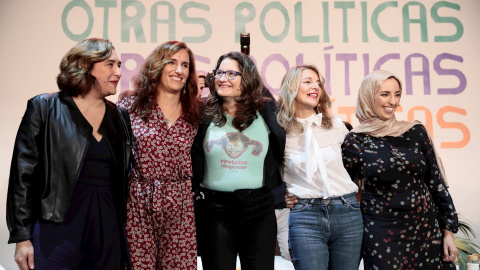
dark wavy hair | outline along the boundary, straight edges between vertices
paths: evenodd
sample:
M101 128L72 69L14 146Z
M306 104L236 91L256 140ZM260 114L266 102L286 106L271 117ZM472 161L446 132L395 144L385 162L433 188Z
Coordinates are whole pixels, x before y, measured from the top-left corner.
M264 103L267 98L262 98L262 93L264 86L260 75L253 61L245 54L238 52L230 52L219 57L215 69L218 69L222 61L227 58L234 60L238 63L241 75L241 95L235 98L236 104L237 106L232 124L237 130L242 131L249 127L257 117L256 112L263 109ZM205 106L205 114L218 126L224 126L227 120L226 116L224 115L223 100L218 94L215 87L215 79L208 81L211 95L207 98Z
M325 89L325 80L322 75L314 65L302 65L293 67L286 73L282 81L279 97L277 104L278 109L277 118L278 124L285 129L287 133L293 131L297 133L303 133L303 127L297 120L295 116L295 109L296 111L295 101L301 81L301 73L305 70L312 70L317 74L321 82L320 87L320 97L318 105L313 109L318 113L322 113L322 126L327 129L332 128L332 121L328 110L331 106L331 101Z
M136 98L132 106L131 110L139 112L139 116L143 121L147 122L150 115L154 107L158 92L157 88L160 83L161 78L164 68L169 61L171 57L182 49L186 50L189 56L189 75L186 82L185 92L182 90L180 94L180 99L182 106L183 118L189 123L197 127L200 122L200 107L197 98L197 91L198 93L196 74L195 61L193 53L185 43L177 41L168 41L158 46L146 59L140 72L133 80Z
M69 50L62 59L59 68L60 68L60 72L57 77L57 84L60 90L65 92L73 96L85 96L94 87L98 84L97 79L90 73L95 63L101 62L107 60L110 56L114 47L110 41L108 40L97 38L90 38L82 41Z

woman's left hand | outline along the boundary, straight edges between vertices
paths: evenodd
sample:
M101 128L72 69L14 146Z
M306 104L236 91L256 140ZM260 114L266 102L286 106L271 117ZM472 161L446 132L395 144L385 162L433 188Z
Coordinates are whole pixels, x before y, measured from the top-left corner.
M444 250L443 256L443 260L446 262L454 262L457 256L458 252L458 250L455 244L454 238L454 234L450 231L446 230L444 231L443 248L443 252Z
M287 208L292 208L298 201L298 200L297 196L293 195L291 197L289 193L287 189L285 197L285 201Z

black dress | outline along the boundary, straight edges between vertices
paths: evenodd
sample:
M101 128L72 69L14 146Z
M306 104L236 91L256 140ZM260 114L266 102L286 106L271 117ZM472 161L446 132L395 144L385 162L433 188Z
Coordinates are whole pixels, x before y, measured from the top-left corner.
M34 249L34 255L35 269L124 269L124 261L122 264L121 245L122 228L119 224L119 219L116 212L112 190L112 155L105 136L99 142L90 134L88 149L80 173L78 177L68 213L64 222L59 224L42 220L36 222L33 229L32 242Z
M458 221L453 202L440 174L432 146L425 129L422 125L416 125L399 137L374 137L364 134L351 133L347 135L342 147L344 164L352 179L358 178L364 182L364 189L362 199L362 209L364 220L364 239L363 252L365 269L455 269L453 263L442 263L443 245L443 230L457 231Z

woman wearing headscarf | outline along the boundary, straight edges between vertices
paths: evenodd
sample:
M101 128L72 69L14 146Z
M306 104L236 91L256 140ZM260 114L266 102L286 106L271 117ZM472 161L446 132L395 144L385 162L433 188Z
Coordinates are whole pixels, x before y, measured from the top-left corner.
M458 251L455 245L453 235L458 229L458 219L452 199L447 189L445 175L442 164L434 148L433 143L425 127L418 121L409 122L396 120L395 112L398 107L402 93L402 84L397 76L387 71L374 71L363 80L358 93L356 115L360 123L346 137L342 147L344 164L351 177L360 181L363 192L361 203L365 229L364 230L363 256L366 269L455 269L454 262Z

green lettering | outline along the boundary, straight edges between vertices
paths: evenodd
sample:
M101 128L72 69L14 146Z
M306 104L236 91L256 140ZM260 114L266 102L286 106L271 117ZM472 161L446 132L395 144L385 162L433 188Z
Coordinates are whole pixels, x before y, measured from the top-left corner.
M344 43L348 43L348 19L347 21L348 15L348 9L356 8L355 7L355 3L353 2L336 2L338 1L334 2L334 8L337 8L342 9L343 21L343 41Z
M122 0L121 3L121 38L122 42L130 42L130 29L133 28L136 40L141 43L145 43L146 41L144 32L141 23L141 19L145 16L146 10L144 5L140 2L136 0ZM126 9L131 7L136 9L136 14L130 17L126 13Z
M409 29L410 24L416 23L420 24L421 36L421 41L423 42L427 42L428 40L427 26L426 15L426 9L424 5L419 2L415 1L410 2L406 3L402 9L403 19L403 26L404 42L410 42L410 27ZM415 7L413 6L418 6L419 10L419 14L420 18L416 19L412 19L410 18L409 7Z
M62 13L62 19L61 17L62 26L63 30L67 37L74 41L81 41L88 37L90 34L93 26L94 20L91 8L84 0L73 0L66 5ZM70 11L76 7L82 8L88 15L88 23L87 27L83 33L77 34L73 34L68 27L67 18Z
M165 1L160 1L153 4L151 10L151 42L156 43L158 39L157 37L158 33L158 24L168 24L168 40L175 40L175 32L176 28L175 19L175 10L174 6L170 3ZM168 18L164 19L158 19L158 6L166 6L168 9Z
M329 14L328 10L329 8L329 4L328 2L324 2L322 3L323 13L323 21L324 27L323 31L324 35L324 42L326 43L330 42L329 31Z
M109 8L116 7L117 7L117 2L114 0L95 0L95 6L98 7L102 7L104 8L104 12L103 31L103 37L104 39L108 39L108 30L109 12Z
M240 41L240 33L245 32L246 32L246 23L249 22L253 21L256 15L256 11L254 6L251 3L247 2L243 2L238 4L235 8L235 43L239 43ZM247 15L243 15L242 12L244 11L249 13Z
M295 39L300 43L315 43L319 41L319 36L317 35L307 36L303 36L302 6L302 2L297 2L295 5Z
M200 43L205 42L211 37L212 33L212 29L211 25L207 19L201 18L196 18L188 17L187 14L188 9L193 8L197 8L205 11L209 11L210 9L208 5L203 4L195 2L187 2L181 7L180 12L180 17L182 21L188 24L198 24L202 25L205 30L204 34L202 36L194 37L184 37L182 40L187 43Z
M362 18L362 42L367 43L368 41L368 30L367 23L368 19L367 12L367 2L361 2Z
M377 7L376 7L372 13L371 21L372 29L377 36L381 39L388 42L399 42L399 37L390 37L383 33L378 23L379 14L388 7L397 7L399 3L392 1L388 2L386 2L381 4Z
M441 17L438 15L438 11L441 7L445 7L450 8L459 11L461 7L457 4L452 3L443 1L434 4L431 9L432 18L435 22L440 23L450 23L454 25L457 29L456 33L450 36L435 36L434 39L435 42L454 42L459 40L463 35L464 29L463 25L459 19L452 17Z
M272 42L278 43L284 40L288 33L288 29L290 24L290 20L286 8L279 2L272 2L268 4L267 4L263 10L260 16L260 26L262 33L266 39ZM283 15L284 19L285 22L283 31L278 35L274 36L267 32L265 25L265 18L267 13L273 9L277 9Z

